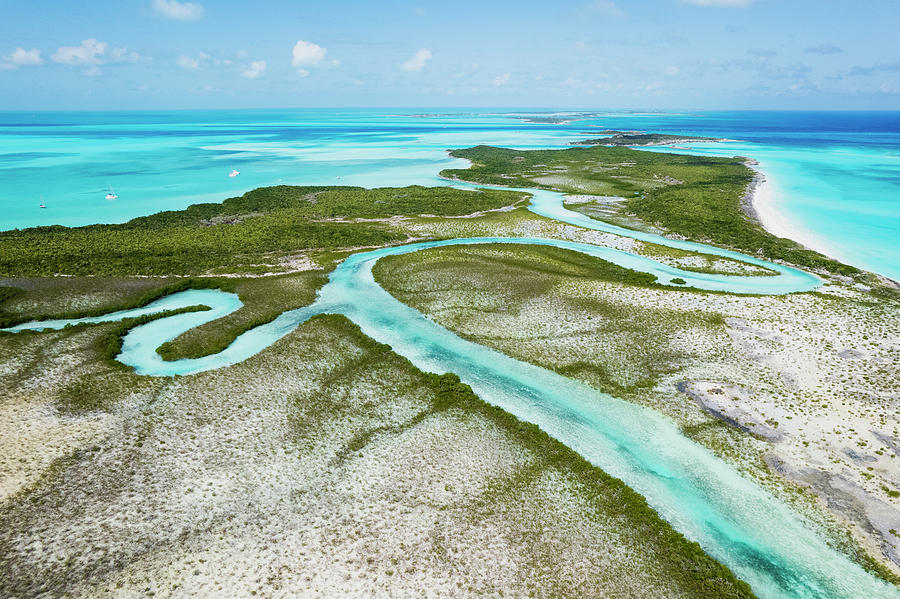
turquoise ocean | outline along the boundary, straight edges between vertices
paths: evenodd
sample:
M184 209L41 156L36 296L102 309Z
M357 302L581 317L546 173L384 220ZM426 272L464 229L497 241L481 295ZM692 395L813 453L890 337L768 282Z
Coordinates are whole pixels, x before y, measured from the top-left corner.
M758 159L771 184L778 211L815 248L848 263L900 281L900 112L716 112L696 113L558 112L493 109L465 110L419 109L172 111L134 112L0 112L0 229L118 222L163 210L179 209L196 202L220 201L259 186L277 184L385 186L446 184L436 177L439 170L461 163L447 156L448 149L484 144L523 148L561 147L607 128L721 137L738 141L715 144L690 144L692 152L719 155L741 155ZM111 187L119 198L105 199Z

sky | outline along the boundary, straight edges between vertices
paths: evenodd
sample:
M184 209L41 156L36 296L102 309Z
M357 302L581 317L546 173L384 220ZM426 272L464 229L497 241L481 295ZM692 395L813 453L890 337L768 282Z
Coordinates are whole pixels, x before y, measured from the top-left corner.
M895 0L559 0L553 2L525 0L381 1L165 0L0 0L0 110L283 108L290 107L490 107L620 109L900 109L900 2Z

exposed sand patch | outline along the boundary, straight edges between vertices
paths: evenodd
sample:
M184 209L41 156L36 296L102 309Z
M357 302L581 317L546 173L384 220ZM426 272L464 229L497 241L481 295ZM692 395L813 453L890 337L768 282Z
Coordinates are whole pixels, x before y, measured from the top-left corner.
M774 442L781 440L784 436L767 421L773 421L774 416L770 416L767 420L763 414L764 408L758 398L754 398L752 393L742 387L713 381L691 381L677 384L678 390L694 398L706 412L741 430Z

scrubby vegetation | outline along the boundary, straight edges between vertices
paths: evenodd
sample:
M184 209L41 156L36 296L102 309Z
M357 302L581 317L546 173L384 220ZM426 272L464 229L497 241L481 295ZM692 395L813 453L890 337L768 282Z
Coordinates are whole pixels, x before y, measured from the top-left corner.
M0 286L0 304L20 294L22 290L18 288L14 287L6 286Z
M187 278L179 280L159 279L154 282L148 281L149 290L139 293L127 293L127 286L121 281L82 279L58 279L61 284L55 291L70 294L70 299L96 303L96 295L101 288L114 298L93 307L82 307L76 310L10 310L0 300L0 329L33 320L70 319L100 315L113 311L139 308L167 295L190 289L219 289L238 294L244 306L230 314L187 331L172 341L162 345L157 351L166 359L195 358L221 351L244 331L272 320L285 311L308 305L314 300L316 292L328 279L323 271L308 271L277 276L240 278L224 277ZM25 299L28 304L38 305L47 300L53 305L53 294L44 289L28 290L17 289L14 297ZM119 334L140 323L130 319L123 322ZM110 358L119 353L117 347Z
M485 267L498 272L509 271L521 276L527 272L530 276L522 276L515 288L518 293L527 294L533 286L542 287L541 276L571 277L649 287L664 287L656 283L657 277L651 274L632 270L601 259L570 250L549 246L493 244L479 244L470 246L449 246L432 248L418 252L386 257L378 261L373 269L376 280L389 291L400 283L391 276L402 269L426 264L437 272L460 268L462 262L468 263L475 273ZM502 280L506 281L512 278L504 276Z
M218 279L220 288L237 293L244 305L236 311L223 317L187 331L172 341L162 345L157 351L166 361L184 358L196 358L222 351L239 335L247 330L269 322L285 311L305 306L313 302L317 289L328 280L323 273L314 271L273 277L240 279Z
M222 288L227 290L234 285L234 281L227 279L199 278L189 278L173 282L169 279L160 279L150 283L150 289L141 293L114 293L112 303L105 302L77 309L40 311L40 309L10 310L4 304L4 300L0 297L0 328L10 327L25 322L34 320L69 319L98 316L114 311L125 310L142 307L162 297L189 289L209 289ZM62 279L62 284L55 291L72 296L81 292L90 298L90 293L79 284L87 280ZM16 288L16 293L9 298L17 297L28 298L33 295L43 298L41 290L31 291ZM108 281L96 280L94 287L99 287L105 284L115 284Z
M517 358L544 366L568 377L577 378L618 397L632 399L635 392L655 386L661 378L672 373L683 356L673 351L669 339L690 334L696 329L722 329L721 316L660 309L639 310L587 295L583 292L605 282L631 287L665 289L666 293L693 294L692 289L677 290L656 284L654 276L637 272L579 253L550 246L505 245L451 246L383 258L372 268L376 280L391 294L464 337ZM544 321L539 311L551 304L558 310L551 321ZM543 322L539 325L530 322L532 318Z
M312 322L327 322L329 327L352 337L371 354L386 355L403 362L404 367L415 371L421 379L421 386L433 397L430 410L413 418L412 425L422 421L427 415L452 410L486 418L539 458L539 469L559 470L575 478L578 493L590 506L589 510L602 520L609 518L621 519L629 534L650 542L668 558L655 564L676 588L689 589L692 597L754 597L749 585L735 577L730 569L708 556L697 543L688 540L650 508L643 497L622 482L589 463L581 456L534 425L520 420L502 409L484 402L455 374L422 373L405 359L395 356L389 347L362 335L357 326L341 316L318 316ZM516 488L507 487L502 491L491 493L480 501L492 509L505 503L519 501ZM366 442L354 444L354 452L364 448ZM392 426L390 432L398 433L402 430Z
M897 582L884 560L855 539L840 516L822 512L803 481L806 492L770 469L763 457L772 451L772 442L758 440L712 415L678 391L679 382L694 380L728 381L754 391L745 398L733 402L763 420L776 414L785 436L778 445L798 453L797 469L812 463L832 464L840 477L858 471L854 483L889 502L893 486L877 479L893 469L891 443L869 431L891 429L885 415L896 412L895 376L897 353L887 340L895 338L898 324L896 304L874 301L863 290L848 298L830 290L849 286L826 286L827 291L756 299L634 285L608 284L593 277L589 263L581 270L561 252L553 262L542 248L500 244L492 246L455 246L384 258L372 269L379 283L397 298L466 339L589 384L612 395L656 409L680 423L685 434L736 465L814 521L837 546L865 568L888 581ZM846 454L848 426L857 454ZM828 501L840 501L827 490L817 492ZM821 373L815 378L802 378L809 371Z
M659 565L677 586L691 588L696 598L754 597L749 584L736 578L729 568L709 557L698 544L685 538L648 506L645 499L622 482L594 466L573 450L561 443L533 424L521 421L504 410L486 403L454 374L426 374L426 381L436 397L435 405L441 408L452 407L484 415L542 458L542 468L553 467L572 473L577 477L579 494L585 497L599 516L624 518L631 533L646 539L652 539L653 543L669 556L669 562Z
M184 210L164 212L114 225L95 225L72 228L55 226L0 232L0 276L99 275L193 275L214 271L278 271L283 254L311 248L336 248L382 245L405 240L406 236L387 223L362 219L381 219L401 215L433 214L442 216L459 215L506 206L520 200L521 194L502 191L467 191L444 187L428 188L417 186L371 190L349 187L307 187L278 186L257 189L220 203L195 204Z
M858 270L804 248L794 241L773 236L743 212L741 201L754 175L741 158L723 158L650 152L621 147L601 147L524 151L482 146L452 151L451 155L473 161L471 168L442 171L444 176L483 183L543 188L574 194L591 194L624 197L619 209L646 222L658 225L671 232L696 240L802 266L846 275L855 274Z
M55 521L90 512L90 495L78 484L75 494L67 487L85 480L100 485L98 496L118 499L109 489L138 487L151 512L166 513L172 492L194 494L194 487L153 489L158 495L146 499L140 480L167 484L206 442L216 447L203 458L218 480L250 481L226 501L242 506L250 487L266 488L263 500L294 484L264 480L266 460L279 460L279 475L307 481L323 475L352 478L387 455L392 473L397 470L392 451L381 453L385 437L396 441L433 419L453 420L452 432L486 421L531 455L529 465L495 478L481 496L460 496L441 508L443 517L457 509L474 525L497 521L497 512L519 505L529 483L550 472L591 516L586 523L623 529L644 560L635 569L693 597L752 597L750 588L661 519L642 497L542 431L481 400L453 374L424 374L340 316L317 317L265 352L233 368L146 386L172 385L166 402L146 394L147 414L159 410L137 439L110 437L94 450L78 449L34 488L0 510L0 521L31 533L53 505L78 504ZM612 281L623 292L660 292L655 277L560 248L510 245L439 248L385 259L374 267L377 279L399 298L456 331L478 321L460 334L632 400L677 371L686 354L672 343L679 334L725 330L723 314L657 306L640 309L585 292ZM0 233L0 274L194 274L228 271L278 271L280 256L316 248L323 256L340 257L352 246L394 244L409 235L385 220L396 215L460 215L514 204L522 194L498 191L467 192L442 188L362 189L281 187L259 189L221 204L203 204L118 224L76 228L52 227ZM704 240L837 272L834 262L770 236L740 213L740 197L750 177L740 160L657 155L620 148L595 148L545 152L518 152L485 147L466 150L474 168L447 174L506 185L541 186L564 191L623 195L625 210L677 232L679 226ZM230 315L191 330L157 350L167 359L197 357L224 349L239 333L311 301L325 278L321 271L255 278L156 279L143 293L129 293L116 308L135 307L185 288L214 287L238 293L245 305ZM108 410L134 393L136 376L105 363L121 349L121 335L127 328L165 315L154 315L101 328L86 352L103 360L90 363L91 373L65 372L49 384L63 414ZM126 555L137 558L153 545L173 551L196 523L189 523L168 537L164 526L152 543L77 537L78 558L38 567L30 556L0 558L19 567L8 588L34 583L66 588L69 573L86 585L97 563L114 574ZM528 562L542 561L546 519L513 522L512 537L542 540L526 547ZM278 513L279 506L293 505L336 488L329 479L319 487L298 487L268 507L287 523L301 511ZM541 301L562 311L545 334L540 312L524 329L537 335L516 337L515 319ZM82 316L110 311L106 306L35 315L34 310L0 312L0 327L35 318ZM381 522L383 515L326 522L328 540L358 535L357 521ZM414 474L403 472L396 479L404 483L424 466L444 476L446 442L434 468L417 437ZM374 492L358 510L403 496L392 481L390 492ZM104 466L120 469L112 488L92 460L111 451ZM0 287L0 308L30 294L14 287ZM15 374L17 381L49 367L43 355ZM145 459L144 439L163 429L157 444L166 449ZM225 468L262 447L249 469L236 474ZM378 565L398 580L415 570L400 571L396 560ZM294 435L305 439L287 448L283 425L288 418ZM591 596L572 591L556 580L547 594ZM427 509L440 494L433 491L415 509ZM241 428L246 438L233 440L228 427ZM167 455L175 456L170 473L161 468ZM18 345L28 345L33 333L16 337ZM448 556L433 542L438 564ZM163 413L183 407L188 411L179 417ZM331 550L315 535L317 551ZM334 452L329 434L343 440ZM243 508L220 519L242 518ZM281 411L287 404L296 411L287 418ZM440 302L440 295L451 296L455 305ZM540 498L546 501L547 487L539 485ZM294 346L303 337L303 354Z
M316 317L258 356L229 369L174 379L142 378L109 365L103 358L107 325L54 332L53 361L78 364L48 379L46 359L20 372L23 390L0 388L4 405L63 407L67 416L46 439L32 431L8 445L14 453L0 467L19 468L36 456L58 456L32 474L0 507L0 593L11 596L132 594L245 595L318 591L324 596L350 595L363 585L374 595L414 595L427 586L449 596L518 596L753 597L747 585L660 519L641 497L536 428L482 402L454 376L423 373L382 344L374 342L342 316ZM38 335L0 336L0 368L45 348ZM120 410L128 423L88 434L99 418L114 423ZM265 571L292 571L289 577L258 576ZM242 544L241 559L233 560L236 539Z

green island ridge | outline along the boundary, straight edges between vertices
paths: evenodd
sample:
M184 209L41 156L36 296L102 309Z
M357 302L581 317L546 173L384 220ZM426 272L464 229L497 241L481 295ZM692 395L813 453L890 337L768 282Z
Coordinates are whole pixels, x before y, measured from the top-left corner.
M641 496L538 428L482 401L454 375L426 374L341 316L316 316L261 353L234 366L189 376L166 378L141 377L115 360L127 330L171 312L120 322L0 336L0 473L0 567L16 574L0 578L0 595L171 591L193 578L207 593L258 593L274 581L303 584L324 594L340 589L337 576L369 575L373 594L430 587L445 593L490 594L505 590L524 596L753 597L750 587L652 511ZM742 208L754 175L741 158L715 158L646 152L623 147L710 139L606 131L614 137L585 140L592 147L524 151L482 146L451 151L472 167L442 171L443 177L482 184L548 189L570 194L566 208L633 228L654 230L817 271L827 282L819 291L782 296L746 297L659 285L652 276L565 249L511 244L441 247L381 259L372 272L390 294L460 336L665 414L697 441L793 506L834 545L869 570L898 585L900 571L881 550L890 539L869 510L875 500L896 506L897 492L884 470L898 454L873 448L869 430L900 440L896 425L885 420L900 355L881 341L900 333L900 301L889 282L770 234ZM167 360L214 355L247 330L312 302L338 262L361 249L457 237L543 237L611 246L696 272L770 276L768 268L586 230L530 213L525 192L490 189L314 187L278 186L255 189L242 196L108 225L42 227L0 232L0 329L31 320L93 316L142 305L184 289L205 288L235 292L244 305L233 313L188 331L156 350ZM268 583L215 566L226 560L245 560L248 572L270 567ZM844 483L865 493L850 509L828 509ZM108 518L127 515L119 527L98 529L96 511ZM878 457L861 461L844 451L848 443ZM28 426L21 414L37 414L39 426ZM829 463L810 475L808 463ZM40 537L46 552L28 549ZM246 548L235 554L233 536Z
M709 137L631 132L624 132L612 130L598 131L609 137L594 138L572 142L573 145L586 145L625 146L646 146L679 144L695 142L716 142L724 140Z

